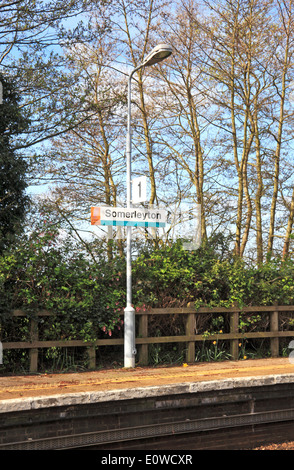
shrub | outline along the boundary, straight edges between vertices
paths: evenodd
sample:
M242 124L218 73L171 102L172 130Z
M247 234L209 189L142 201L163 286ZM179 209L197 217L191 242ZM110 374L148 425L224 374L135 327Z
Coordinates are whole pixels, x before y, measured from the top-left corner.
M41 340L81 339L87 342L112 335L121 336L123 320L122 314L126 303L126 272L125 259L118 256L109 261L105 255L106 250L102 243L89 243L86 250L64 233L56 223L44 220L35 224L34 230L21 237L17 245L0 256L0 295L1 341L29 341L30 327L29 317L36 317L36 313L42 309L50 310L54 314L45 321L38 317ZM259 267L247 266L243 260L234 260L229 251L219 248L219 239L215 237L195 252L184 251L179 241L168 246L152 249L147 245L143 245L133 261L133 304L137 311L151 307L185 306L190 302L195 303L196 307L204 305L229 307L236 303L240 306L251 305L294 304L294 267L292 259L283 262L279 259L274 259ZM184 334L185 326L183 317L179 315L171 319L166 317L154 318L150 325L150 335L165 335ZM222 316L216 319L208 314L202 316L198 327L209 335L216 329L229 328ZM240 315L240 327L249 332L260 320L257 316ZM12 319L9 313L14 309L21 309L27 313L27 318ZM283 328L289 328L292 318L282 317ZM164 351L170 357L174 357L175 349ZM28 358L18 357L21 368ZM180 347L179 354L184 354Z

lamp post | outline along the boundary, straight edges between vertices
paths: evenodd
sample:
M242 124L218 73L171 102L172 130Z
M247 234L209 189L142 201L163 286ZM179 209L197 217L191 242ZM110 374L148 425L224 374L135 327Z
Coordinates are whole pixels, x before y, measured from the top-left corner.
M131 260L131 252L132 230L132 226L127 226L127 242L126 265L126 307L124 310L124 367L129 368L134 368L136 351L135 344L135 311L132 305L132 283ZM172 46L165 44L159 44L146 56L141 64L132 70L128 79L128 101L127 124L126 152L127 180L127 207L132 208L131 172L131 81L134 73L143 67L153 65L163 60L172 54Z

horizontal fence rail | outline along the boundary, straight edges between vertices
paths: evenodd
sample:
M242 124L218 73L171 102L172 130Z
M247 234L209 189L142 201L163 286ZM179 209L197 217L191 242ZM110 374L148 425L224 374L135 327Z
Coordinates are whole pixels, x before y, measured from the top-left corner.
M227 308L221 307L201 307L197 309L192 306L180 308L157 308L136 312L139 322L138 335L136 339L136 344L139 348L139 361L141 365L148 365L148 345L159 343L186 343L186 362L191 363L195 362L195 342L226 340L230 341L230 354L233 360L238 360L240 339L270 339L270 351L272 357L279 357L279 338L294 337L294 330L279 331L279 313L284 312L289 313L294 311L294 306L284 306L276 305L269 306L231 307ZM29 349L30 365L30 372L38 372L38 352L40 348L67 347L86 347L88 351L89 363L89 369L96 369L96 347L120 345L124 344L124 338L98 339L93 342L86 342L82 340L56 340L44 341L39 340L38 323L37 319L31 318L30 333L30 342L2 342L2 350L21 349ZM148 321L150 317L156 315L186 315L185 335L148 337ZM195 334L196 315L210 314L217 315L226 313L229 317L229 333L206 334ZM254 313L260 315L268 314L270 318L270 331L248 332L242 332L239 328L239 318L241 313ZM23 317L27 315L21 310L13 310L12 317ZM41 317L52 316L51 312L43 310L38 312L36 316Z

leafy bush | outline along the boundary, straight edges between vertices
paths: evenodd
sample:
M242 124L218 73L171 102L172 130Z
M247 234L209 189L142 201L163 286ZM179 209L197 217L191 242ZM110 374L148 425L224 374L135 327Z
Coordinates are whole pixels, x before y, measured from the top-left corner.
M97 261L95 262L68 239L63 239L58 227L44 221L29 235L19 240L19 244L13 251L6 254L0 258L0 275L1 303L0 308L2 323L9 320L9 311L16 309L24 310L28 316L34 316L40 310L45 309L59 314L50 318L51 327L44 329L44 339L58 339L62 338L73 339L95 340L103 334L112 335L113 331L121 329L121 321L120 314L125 301L125 294L123 286L120 260L114 260L112 266L104 259L102 248L97 254Z
M270 261L261 266L248 266L244 260L234 258L229 254L224 258L218 251L214 239L194 252L184 251L179 241L171 246L151 251L146 250L141 253L135 261L133 267L134 289L134 298L137 303L143 302L153 307L163 307L177 305L186 305L190 302L194 302L199 306L203 305L228 307L234 304L243 305L272 305L276 302L283 305L294 304L294 264L292 260L283 261L277 258Z
M109 261L105 255L106 250L102 243L91 243L85 250L53 222L44 220L36 223L34 230L19 239L18 245L0 256L0 295L1 341L28 341L30 337L30 317L38 318L40 340L78 339L90 341L114 335L121 336L123 320L122 314L126 303L125 286L125 259L118 256ZM278 259L272 260L259 267L249 266L242 260L234 260L229 251L219 249L219 239L214 238L195 252L184 251L180 242L152 250L148 245L143 245L133 261L133 304L137 311L151 307L185 306L190 302L195 303L196 307L204 305L229 307L236 303L240 306L253 305L294 304L294 265L292 260L282 261ZM184 334L185 328L183 317L179 315L171 319L154 317L150 325L150 335L165 335ZM208 314L203 316L200 330L210 334L216 329L229 328L223 317L215 318ZM248 332L262 321L257 315L245 316L240 315L240 328ZM29 318L12 319L9 313L14 309L24 310ZM43 317L37 317L36 313L43 309L49 310L54 314L45 321ZM282 321L284 328L291 328L294 319L284 317ZM207 352L207 357L218 356L220 351L215 348ZM174 348L165 351L165 356L173 357L178 353ZM55 350L49 352L56 362L63 363ZM20 364L27 362L22 352ZM159 347L155 350L157 363ZM178 354L183 355L181 347Z

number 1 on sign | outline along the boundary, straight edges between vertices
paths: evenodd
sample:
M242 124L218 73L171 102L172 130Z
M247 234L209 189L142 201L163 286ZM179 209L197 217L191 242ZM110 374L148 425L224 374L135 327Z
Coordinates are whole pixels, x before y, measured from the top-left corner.
M146 202L147 198L147 189L146 191L147 185L147 180L146 176L141 176L143 177L139 177L132 180L132 203L136 204L137 203L142 202Z
M141 184L142 186L141 180L138 185L139 195L138 196L140 200L141 198Z

